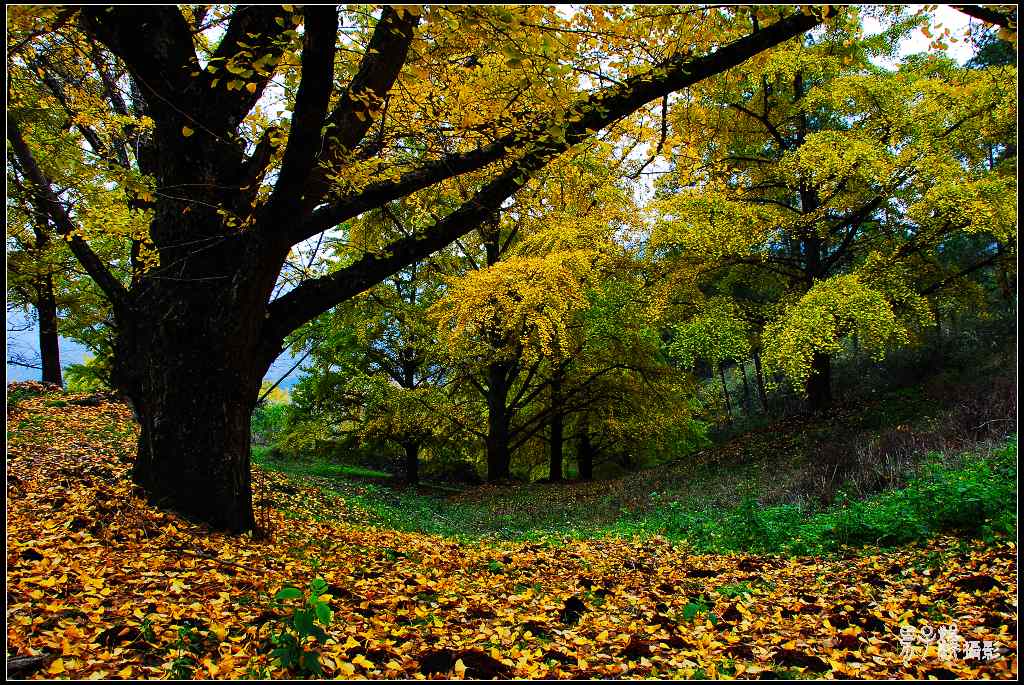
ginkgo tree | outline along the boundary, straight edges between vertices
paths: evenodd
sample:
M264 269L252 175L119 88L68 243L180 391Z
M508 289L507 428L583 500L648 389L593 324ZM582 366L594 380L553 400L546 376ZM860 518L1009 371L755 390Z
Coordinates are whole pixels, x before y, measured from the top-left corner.
M660 361L653 309L645 306L637 289L642 283L643 265L628 237L639 232L633 187L623 175L627 160L611 141L589 143L551 165L530 182L486 229L481 229L479 255L465 255L473 268L452 280L444 296L430 309L438 323L438 339L466 393L483 403L480 420L464 425L485 442L488 480L509 478L514 455L519 457L519 468L535 466L546 442L549 480L560 481L564 474L564 446L580 433L601 432L616 422L613 417L636 416L628 407L641 405L673 370ZM663 399L648 406L667 410L677 404ZM653 420L646 425L647 434L661 434ZM592 469L580 468L586 478ZM621 295L632 292L632 301Z
M922 20L918 17L893 16L886 31L866 37L854 12L822 33L750 61L737 74L705 83L693 101L672 111L686 132L701 119L717 133L701 140L689 132L681 134L673 173L666 178L653 243L704 286L690 292L698 302L709 293L714 296L682 334L682 348L701 347L706 359L720 360L735 354L738 337L725 332L753 321L761 338L765 365L804 389L813 409L825 408L831 400L830 365L844 335L855 334L863 349L878 357L891 347L908 344L934 317L927 297L997 260L986 251L964 268L952 268L943 257L944 244L963 235L984 236L983 245L1014 245L1016 233L1015 177L990 163L986 151L1003 148L1016 128L1016 73L1009 69L964 69L944 58L910 58L892 72L872 65L871 58L892 53L901 36ZM717 324L701 326L712 310Z
M7 141L39 203L109 300L118 326L112 379L132 403L142 428L133 478L151 498L223 529L252 529L249 420L263 376L292 330L474 229L537 171L570 147L655 100L732 67L820 24L820 12L768 8L764 27L751 32L750 22L723 8L694 7L686 11L643 6L613 11L589 10L565 17L546 7L338 8L334 6L262 6L214 9L167 6L48 8L23 13L8 35L9 60L25 60L20 51L41 40L66 41L80 55L113 55L125 66L151 119L153 199L148 234L157 263L131 284L119 280L81 237L82 227L58 195L18 116L8 116ZM485 180L472 187L467 201L420 232L321 278L312 279L271 300L274 286L292 246L376 207L474 170L486 170Z
M296 332L294 347L309 347L309 363L298 387L299 411L295 411L288 443L301 449L306 434L317 435L343 434L354 442L383 440L397 445L404 453L404 475L409 482L418 483L421 448L446 441L451 429L443 390L448 370L436 348L434 329L427 316L427 309L439 298L443 284L442 269L453 259L443 251L426 260L414 262L373 287L311 321ZM396 200L349 223L330 247L329 268L341 268L383 241L414 233L418 224L431 217Z

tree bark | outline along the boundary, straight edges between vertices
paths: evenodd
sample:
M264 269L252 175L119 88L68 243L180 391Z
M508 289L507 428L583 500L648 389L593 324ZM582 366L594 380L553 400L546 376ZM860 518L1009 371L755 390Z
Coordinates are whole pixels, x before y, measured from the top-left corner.
M831 360L829 355L816 351L812 360L811 374L807 379L805 388L808 398L808 406L811 411L820 411L828 408L832 403L831 388Z
M39 342L42 365L42 381L55 384L63 387L58 334L58 321L52 276L48 274L39 279L37 283L37 308L39 323Z
M552 414L550 422L550 447L549 478L550 482L558 482L563 480L563 452L564 430L564 414L560 411L561 399L561 383L557 378L552 380L551 389L551 402Z
M261 301L273 286L274 275L253 259L255 252L241 254L228 240L201 252L188 254L188 276L177 281L171 268L160 267L142 276L134 308L146 316L122 317L116 338L112 382L130 401L141 429L132 480L145 491L149 500L222 530L237 532L253 529L250 460L250 418L258 397L261 379L279 350L266 348L260 335L264 311ZM243 268L229 272L225 252L233 252Z
M751 413L752 403L751 395L745 365L745 363L740 363L740 367L743 384L744 399L743 404L745 413L748 415Z
M593 479L593 464L595 451L589 435L589 426L584 418L579 428L579 436L577 448L577 462L580 480L589 481Z

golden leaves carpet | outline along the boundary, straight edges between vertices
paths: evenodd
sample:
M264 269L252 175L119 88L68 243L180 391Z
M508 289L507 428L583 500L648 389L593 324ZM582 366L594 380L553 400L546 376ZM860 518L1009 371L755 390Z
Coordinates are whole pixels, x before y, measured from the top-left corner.
M270 539L226 536L151 507L134 495L128 477L136 430L126 406L72 395L48 394L22 401L8 416L7 517L7 658L38 656L28 678L167 678L181 651L178 627L190 625L197 636L194 678L289 677L270 657L267 635L282 615L268 601L283 585L305 588L315 576L327 580L333 617L320 658L325 676L337 678L715 678L1009 678L1017 676L1016 546L1011 541L989 546L948 538L894 550L864 550L833 559L737 555L693 555L661 538L477 544L369 527L360 512L275 474L256 474L257 499L273 499ZM900 625L914 625L917 638L955 621L959 633L955 654L940 654L941 643L901 638Z

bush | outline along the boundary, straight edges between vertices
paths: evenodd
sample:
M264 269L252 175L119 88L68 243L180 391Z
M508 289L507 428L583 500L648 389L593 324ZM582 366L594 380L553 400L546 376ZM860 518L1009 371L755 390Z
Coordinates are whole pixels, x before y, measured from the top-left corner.
M265 402L257 405L251 416L251 439L254 444L265 446L275 443L283 434L285 429L289 408L287 404Z
M68 392L81 393L93 393L107 391L112 389L110 378L110 360L105 358L86 356L82 364L72 364L65 368L64 373L65 386Z

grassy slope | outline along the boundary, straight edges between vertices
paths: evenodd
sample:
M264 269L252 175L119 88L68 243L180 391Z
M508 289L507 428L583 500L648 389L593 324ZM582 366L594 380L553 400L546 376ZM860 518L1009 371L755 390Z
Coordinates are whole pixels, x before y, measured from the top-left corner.
M840 408L823 418L794 418L753 427L718 446L669 464L614 479L576 483L483 486L453 496L432 487L410 488L391 483L387 475L324 462L268 460L257 456L259 466L317 486L379 525L403 530L468 538L531 539L552 535L665 534L677 539L687 538L703 549L761 549L765 551L827 551L844 542L905 541L907 535L882 529L872 538L871 528L903 526L917 537L957 527L954 515L928 521L922 504L912 520L901 521L901 503L935 495L937 487L955 501L962 480L970 487L963 497L983 497L982 516L970 533L987 534L1008 528L1015 477L1015 442L995 451L983 443L966 452L930 453L926 450L902 455L897 463L877 455L844 461L848 474L836 477L832 488L843 485L855 495L871 497L863 506L879 514L873 518L831 501L825 503L821 484L808 475L820 461L853 451L895 426L912 426L927 433L943 420L945 408L916 389L903 389L854 407ZM752 533L749 539L721 534L722 529L740 527L759 529L764 545ZM910 489L886 495L875 493L887 486L906 486L909 479ZM792 535L769 535L769 528L793 529ZM790 542L801 535L810 544L790 546ZM996 520L982 531L986 516ZM865 523L860 531L851 516ZM879 479L879 472L894 471Z

